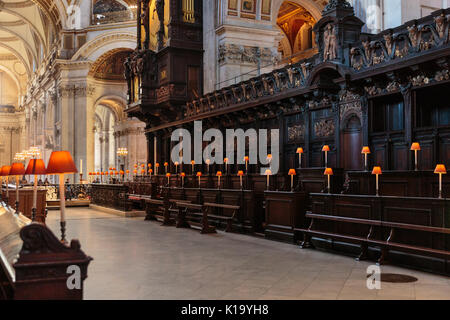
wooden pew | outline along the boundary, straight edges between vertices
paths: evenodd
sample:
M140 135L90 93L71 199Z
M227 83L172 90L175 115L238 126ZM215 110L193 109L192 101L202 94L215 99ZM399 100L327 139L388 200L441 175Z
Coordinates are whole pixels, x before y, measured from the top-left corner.
M218 221L222 221L226 223L226 232L232 231L232 223L236 216L236 215L240 208L239 206L226 205L213 203L205 203L202 205L176 201L176 205L178 208L177 227L182 228L184 227L189 228L193 225L200 228L202 234L212 233L216 233L216 227L210 224L210 219ZM219 210L230 210L232 215L224 215L217 212ZM214 213L213 210L217 210Z
M312 210L306 214L305 218L311 220L309 226L294 229L304 235L304 240L300 246L305 247L312 246L311 237L315 237L315 244L324 245L322 239L329 239L339 242L331 244L343 249L345 243L355 244L359 245L359 259L365 259L371 256L368 248L378 248L381 254L378 259L378 263L383 264L388 260L392 262L425 270L446 274L450 274L450 267L449 263L450 255L450 199L406 197L393 197L385 196L381 197L358 195L345 195L311 194L312 202Z
M32 188L27 187L25 188L21 188L19 194L19 211L23 214L28 218L31 219L32 215L33 199L33 192ZM47 213L46 206L46 198L47 190L43 188L39 187L37 194L37 200L36 221L39 222L45 223ZM10 207L15 209L16 195L15 189L9 188L9 195L8 204ZM6 190L3 190L2 194L2 198L5 202L6 198Z
M0 299L35 300L81 300L83 296L83 282L87 277L87 268L92 258L85 255L81 250L79 240L72 240L69 246L62 244L44 224L32 222L22 214L16 215L12 209L0 204ZM80 287L69 289L67 283L75 283L68 278L74 274L74 267L79 269Z
M211 203L204 203L204 205L207 209L207 216L210 218L220 221L225 221L226 225L226 227L225 232L229 232L233 230L232 229L233 222L240 209L240 207L235 205L230 205ZM231 215L229 216L223 215L223 211L225 211L227 210L231 211ZM211 211L215 210L215 212Z

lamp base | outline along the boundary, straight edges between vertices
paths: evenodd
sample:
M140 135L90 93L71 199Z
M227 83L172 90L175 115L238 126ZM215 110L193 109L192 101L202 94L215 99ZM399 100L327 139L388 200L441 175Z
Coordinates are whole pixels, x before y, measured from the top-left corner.
M36 217L36 213L37 209L36 208L32 208L32 213L31 218L32 222L34 222Z
M67 244L67 242L65 238L66 234L65 236L66 227L66 223L65 221L61 221L60 223L61 231L61 243L66 244Z

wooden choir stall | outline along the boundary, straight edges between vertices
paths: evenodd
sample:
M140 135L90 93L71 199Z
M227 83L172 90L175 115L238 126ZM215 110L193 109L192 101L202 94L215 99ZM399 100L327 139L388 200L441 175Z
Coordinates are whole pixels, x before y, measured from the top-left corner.
M138 37L138 47L126 61L129 103L125 112L146 122L148 160L143 174L136 174L127 182L128 202L147 210L147 220L159 219L165 225L192 227L197 224L204 233L215 232L215 227L235 232L243 232L298 244L304 247L319 247L352 253L360 259L369 259L384 263L390 262L450 275L450 216L449 205L450 179L434 167L439 164L450 168L450 105L447 98L450 87L449 10L439 10L426 17L374 35L361 32L363 22L355 16L353 8L345 0L331 1L314 27L318 53L306 59L239 83L202 95L202 1L195 0L195 20L183 20L178 1L170 0L171 20L166 22L171 33L158 33L158 48L150 48L148 37ZM179 141L172 138L177 129L187 130L193 138L199 120L202 132L212 128L225 134L227 129L266 129L269 137L274 129L279 132L275 139L268 139L268 153L278 144L279 170L268 177L260 172L268 166L256 161L236 164L240 143L248 157L251 143L250 139L234 140L233 162L193 163L191 155L184 155L181 164L171 159L172 150ZM146 16L139 16L138 26L147 26ZM183 37L181 29L190 34L189 39ZM202 141L201 151L209 144ZM223 140L224 158L227 143Z

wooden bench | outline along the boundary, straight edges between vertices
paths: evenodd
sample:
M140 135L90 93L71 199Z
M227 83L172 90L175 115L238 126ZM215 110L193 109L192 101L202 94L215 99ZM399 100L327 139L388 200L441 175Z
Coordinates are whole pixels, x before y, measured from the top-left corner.
M172 212L175 216L178 214L178 210L176 206L176 202L185 203L191 203L187 200L181 200L171 199L167 200L146 198L145 201L146 216L145 220L157 220L162 221L162 225L166 226L170 226L175 225L175 220L172 216Z
M211 203L203 203L206 208L208 217L214 219L214 220L223 221L226 223L226 227L225 232L229 232L232 231L232 225L240 209L240 206L232 205L221 204ZM219 214L219 212L225 210L229 210L232 212L231 216L226 216ZM213 210L217 211L215 213L211 212Z
M87 268L92 258L88 257L81 250L79 240L72 240L69 246L62 244L46 226L40 223L33 223L27 218L21 214L17 215L10 209L0 204L0 299L35 300L81 300L83 296L83 282L87 277ZM75 275L78 270L80 278L79 288L69 288L67 283L75 285L75 281L71 281L70 277Z
M299 245L303 248L312 247L311 241L311 236L317 236L355 243L359 243L362 248L357 260L362 260L367 259L368 245L377 246L381 248L381 254L377 264L384 264L387 260L388 254L390 249L394 249L402 251L408 251L417 254L424 254L439 257L446 259L450 258L450 251L429 248L397 242L395 242L395 229L412 230L442 234L450 234L450 228L445 228L433 227L400 223L388 222L384 221L363 219L335 216L307 213L305 218L310 218L311 222L308 229L297 228L294 230L304 233L304 241ZM363 225L366 225L369 229L367 236L364 237L324 231L314 230L315 220L321 220ZM389 235L386 240L373 238L374 231L374 227L389 228Z
M210 219L218 221L222 221L226 223L226 227L225 231L228 232L232 231L232 224L240 208L239 206L228 205L212 203L205 203L201 205L184 202L176 201L176 206L178 207L177 226L179 228L186 227L188 228L192 225L199 227L202 234L211 233L216 233L216 227L210 224ZM231 216L226 216L218 214L218 210L231 210L232 212ZM213 214L212 210L217 210ZM195 221L199 219L201 221Z

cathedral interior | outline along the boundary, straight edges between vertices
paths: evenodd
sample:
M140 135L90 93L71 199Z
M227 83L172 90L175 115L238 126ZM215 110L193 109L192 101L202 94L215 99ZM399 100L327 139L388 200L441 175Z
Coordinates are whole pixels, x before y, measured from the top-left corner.
M449 0L0 0L0 290L0 299L68 299L225 300L450 299L450 180L445 173L450 164L450 16ZM67 289L65 268L75 265L81 272L81 288ZM219 136L239 128L246 132L241 143L233 140L231 152L219 151L229 144ZM268 137L266 154L261 155L261 142L253 143L251 133L264 131L278 133ZM202 122L200 147L184 135L197 137L197 122ZM371 288L367 279L373 276L381 288ZM251 152L252 146L258 146L259 157ZM177 142L190 151L177 151ZM201 154L191 158L191 150Z

